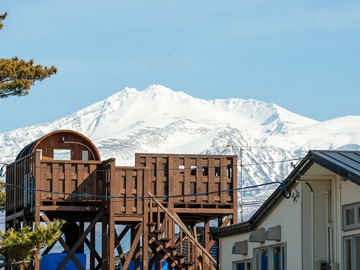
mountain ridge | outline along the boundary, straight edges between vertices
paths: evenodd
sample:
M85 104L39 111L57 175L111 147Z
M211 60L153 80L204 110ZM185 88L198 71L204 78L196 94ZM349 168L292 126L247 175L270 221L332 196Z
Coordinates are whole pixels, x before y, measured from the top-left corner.
M243 186L251 186L267 182L281 181L293 170L290 161L302 158L309 149L339 149L360 150L360 116L350 116L321 122L293 113L273 103L266 103L251 99L246 100L235 98L208 100L194 98L181 91L176 92L162 85L152 85L141 91L128 87L103 100L54 121L0 133L0 149L3 154L1 162L10 163L27 144L55 130L68 129L82 133L92 141L98 149L102 159L115 158L117 165L134 165L135 152L145 152L191 154L235 154L239 155L242 150L242 163L245 164L242 171ZM262 202L274 187L268 187L256 191L248 190L244 196L250 198L255 197Z

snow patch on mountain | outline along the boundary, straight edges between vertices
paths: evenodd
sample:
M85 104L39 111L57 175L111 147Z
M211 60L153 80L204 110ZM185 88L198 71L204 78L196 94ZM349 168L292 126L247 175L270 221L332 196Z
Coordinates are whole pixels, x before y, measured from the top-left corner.
M176 92L162 85L152 85L141 91L131 88L127 88L105 99L58 120L38 125L0 133L0 148L2 155L0 162L10 163L27 144L55 130L66 129L77 131L91 139L98 149L102 159L115 158L117 165L134 165L135 152L177 153L192 154L204 153L211 154L237 154L239 158L239 186L246 187L271 182L282 181L293 169L291 161L295 163L306 154L309 149L337 149L360 150L360 116L350 116L319 122L293 113L276 105L250 99L246 100L237 98L208 100L194 98L181 91ZM270 185L265 187L249 189L241 193L245 202L257 201L262 203L277 185ZM249 215L259 204L255 206L247 205L244 214Z

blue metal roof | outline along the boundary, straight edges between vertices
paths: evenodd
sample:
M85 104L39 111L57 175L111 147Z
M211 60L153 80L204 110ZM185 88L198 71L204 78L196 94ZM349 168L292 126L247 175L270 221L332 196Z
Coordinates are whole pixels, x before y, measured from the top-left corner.
M332 151L328 150L326 151L314 150L309 152L308 156L311 155L314 162L331 171L337 174L342 177L351 181L360 186L360 151L342 151L334 150Z

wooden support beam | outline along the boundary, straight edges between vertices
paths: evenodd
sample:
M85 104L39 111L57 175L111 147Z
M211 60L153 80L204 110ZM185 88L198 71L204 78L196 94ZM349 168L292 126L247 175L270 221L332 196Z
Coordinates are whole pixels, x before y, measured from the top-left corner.
M40 206L41 194L40 190L42 190L41 179L41 172L43 169L41 168L40 157L40 152L36 151L35 156L34 163L35 161L34 171L35 187L34 185L35 191L35 196L34 200L35 205L34 206L35 210L34 217L35 224L40 225ZM40 265L39 261L35 261L34 264L34 270L38 270L40 269ZM40 255L40 251L36 251L34 256L38 256ZM16 199L15 201L15 211L16 209Z
M94 269L95 265L95 254L97 254L96 250L95 250L96 232L95 228L91 231L90 236L90 247L89 245L90 253L90 269ZM99 256L100 258L99 263L101 263L101 257Z
M142 260L143 268L141 269L148 269L148 263L149 257L148 259L149 251L149 228L147 225L148 221L148 217L147 210L146 208L143 222L144 226L143 228L142 245ZM147 200L143 200L146 202L147 202Z
M130 249L124 265L123 264L123 269L128 269L128 267L136 249L139 243L140 236L142 235L143 229L143 223L142 223L138 226L137 231L137 232L135 236Z
M90 254L91 259L92 258L96 258L98 262L101 262L102 259L98 253L95 249L95 243L93 245L86 237L84 241L85 243L88 247L90 251L93 254ZM92 238L92 235L94 230L93 229L90 233L90 238ZM93 241L95 242L95 240ZM92 267L91 269L93 269Z
M210 251L211 248L215 242L216 241L212 239L205 245L205 249L208 251ZM226 218L221 225L220 228L227 226L230 222L231 221L230 217L226 217Z
M131 227L132 226L127 225L118 236L115 237L115 247L116 247L119 254L119 257L121 261L122 265L124 264L126 259L120 242L122 239L124 237Z
M149 195L156 203L170 218L174 220L181 229L185 232L187 236L193 243L195 245L205 254L209 261L208 260L207 264L211 265L211 261L212 262L216 264L218 263L211 255L192 235L188 230L184 223L183 223L179 217L175 212L171 212L165 207L149 192Z
M60 243L64 248L66 252L70 252L70 248L69 248L64 240L63 240L60 236L58 240ZM71 256L71 258L74 262L75 264L80 270L84 270L84 269L81 264L75 256ZM41 216L41 217L45 223L49 226L51 225L51 221L48 218L44 212Z
M93 220L85 231L80 237L79 239L67 255L63 260L61 264L57 267L57 270L62 270L68 261L73 255L77 249L87 236L90 231L94 228L96 224L100 219L103 215L103 211L100 211ZM80 270L83 269L81 266Z

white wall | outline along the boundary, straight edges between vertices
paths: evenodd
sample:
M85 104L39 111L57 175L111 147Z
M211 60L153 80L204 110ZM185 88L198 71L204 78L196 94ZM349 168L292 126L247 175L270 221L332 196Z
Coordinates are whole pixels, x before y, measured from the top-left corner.
M220 259L221 269L226 270L232 269L232 263L238 261L252 259L253 255L253 249L256 248L277 245L282 243L286 243L287 255L287 269L296 270L302 270L301 263L301 244L300 240L301 230L301 203L300 199L295 200L291 199L283 199L273 212L266 218L258 228L265 228L265 230L270 227L281 225L281 242L273 241L267 241L263 244L259 243L248 243L248 255L232 254L232 248L234 243L240 241L249 240L249 233L228 237L220 238L219 244L220 248ZM299 184L296 188L301 193Z
M358 203L360 202L360 186L353 183L347 180L348 181L340 181L341 187L341 199L340 201L341 209L342 211L342 206L351 204ZM341 236L343 237L353 235L359 235L360 233L360 229L356 229L348 231L343 231L343 225L342 223L343 219L342 212L341 210L340 220L340 224Z
M360 186L357 185L353 183L348 180L344 181L340 181L341 185L342 196L341 197L341 205L345 205L355 203L360 201Z
M343 241L343 237L351 235L356 235L360 234L360 229L344 232L342 222L342 206L354 203L360 202L360 186L348 181L342 181L339 176L335 175L332 180L312 180L307 177L306 182L313 188L313 213L314 221L311 220L311 194L309 186L304 182L299 182L296 186L297 191L299 191L300 196L297 200L289 199L283 199L270 215L262 222L258 228L267 228L281 225L282 240L280 242L272 241L267 241L263 244L259 243L248 243L248 255L244 255L232 254L232 248L234 243L240 241L249 240L249 233L228 237L220 238L220 259L221 269L226 270L232 269L232 263L236 261L248 260L253 258L253 249L263 247L286 243L287 259L287 269L292 270L311 269L311 264L315 268L317 260L322 260L339 263L340 267L342 263ZM328 216L330 223L328 227L327 220L327 215L326 192L328 192L330 202L328 206L330 215ZM311 232L311 227L313 223L313 238ZM312 254L312 245L314 251Z

